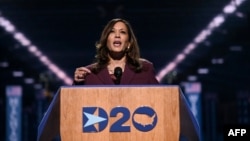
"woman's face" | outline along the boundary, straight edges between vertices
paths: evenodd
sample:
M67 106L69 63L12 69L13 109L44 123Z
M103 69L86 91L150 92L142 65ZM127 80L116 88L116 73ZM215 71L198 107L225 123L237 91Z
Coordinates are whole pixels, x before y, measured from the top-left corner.
M124 52L129 45L129 37L128 30L126 26L123 22L118 22L116 23L115 23L111 31L108 36L107 41L107 46L110 52L113 53L120 53Z

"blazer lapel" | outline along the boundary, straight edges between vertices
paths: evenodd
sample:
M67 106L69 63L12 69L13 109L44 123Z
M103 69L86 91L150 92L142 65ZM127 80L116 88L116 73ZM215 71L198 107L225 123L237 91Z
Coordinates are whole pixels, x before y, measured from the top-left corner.
M97 75L97 76L103 83L104 84L109 84L107 85L111 84L110 85L114 84L114 83L111 78L108 72L107 68L105 68L101 70Z
M124 71L122 75L121 82L120 84L129 84L133 77L134 77L135 73L135 72L131 70L127 64L126 63Z

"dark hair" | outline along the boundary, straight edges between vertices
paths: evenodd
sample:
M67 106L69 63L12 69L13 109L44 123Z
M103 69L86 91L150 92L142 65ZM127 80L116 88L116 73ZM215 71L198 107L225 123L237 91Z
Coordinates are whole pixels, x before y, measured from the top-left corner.
M96 50L95 61L95 65L93 69L94 72L97 72L103 68L108 64L109 60L108 53L109 51L107 45L107 39L114 25L118 22L122 22L126 25L128 32L130 45L129 49L126 50L126 56L127 60L126 60L130 68L136 72L140 71L142 69L142 65L140 61L140 53L138 43L132 28L129 22L123 19L117 18L115 19L110 20L104 28L101 35L100 39L96 43Z

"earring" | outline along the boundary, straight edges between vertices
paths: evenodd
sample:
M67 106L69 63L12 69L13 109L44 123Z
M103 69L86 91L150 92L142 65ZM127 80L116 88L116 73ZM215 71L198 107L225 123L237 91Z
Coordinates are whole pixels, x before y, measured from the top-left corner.
M128 53L130 48L130 46L128 46L125 51L127 52L125 53Z

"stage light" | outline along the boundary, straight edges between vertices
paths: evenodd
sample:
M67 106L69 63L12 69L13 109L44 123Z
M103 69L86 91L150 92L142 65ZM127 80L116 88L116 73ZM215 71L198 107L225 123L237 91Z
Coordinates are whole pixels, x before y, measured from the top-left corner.
M33 84L34 83L34 79L32 78L25 78L24 81L25 84Z
M232 5L228 5L224 7L223 12L227 14L231 14L231 13L235 12L236 8L236 6L231 4Z
M240 18L244 18L246 16L241 12L236 12L235 15Z
M197 81L197 76L193 75L191 75L187 77L187 80L190 81Z
M207 28L211 30L209 31L213 31L214 29L219 27L225 20L225 15L221 14L220 14L215 17L214 18L209 24Z
M159 81L161 81L164 76L176 67L177 64L175 62L171 62L171 63L167 65L167 67L161 70L158 74L157 76L156 74L156 79Z
M42 89L42 85L40 84L34 84L34 88L37 89Z
M198 35L194 40L195 43L200 43L204 41L204 39L205 41L207 37L211 34L211 30L209 29L205 29L201 31L199 35L198 33Z
M22 71L13 71L12 73L13 77L23 77L23 75L24 75Z
M176 59L176 62L180 62L185 59L186 55L181 53L181 54L178 55Z
M50 60L47 58L48 57L43 55L39 57L39 59L43 64L48 65L50 64Z
M230 51L242 51L242 47L240 46L230 46L229 50L230 48Z
M2 15L1 10L0 12L0 27L2 27L8 33L13 36L14 40L15 38L17 42L18 42L24 47L26 47L28 51L37 57L41 62L42 63L51 71L60 79L66 84L68 85L72 85L73 81L70 77L65 74L63 70L60 69L56 66L51 66L52 62L49 60L47 56L46 56L34 45L32 43L28 38L26 38L24 34L17 30L13 24L6 18ZM24 75L15 71L14 76L15 76Z
M34 46L32 48L28 48L29 51L33 53L32 54L39 58L42 56L42 52L37 49L38 48L33 48Z
M197 74L208 74L209 72L210 71L206 68L199 68L197 72L199 73Z
M7 68L9 65L10 64L6 61L2 61L4 62L0 62L0 67L5 68Z
M52 64L48 64L48 66L50 69L51 70L53 71L51 72L59 72L60 70L56 65L51 63Z
M212 64L223 64L224 63L224 59L222 58L213 58L211 61Z
M183 52L186 54L189 54L195 47L196 49L196 43L191 43L187 45Z
M229 4L226 5L223 9L221 13L214 17L212 21L208 24L208 26L203 29L194 39L193 41L186 46L182 52L185 54L190 54L191 51L195 49L198 45L199 44L205 41L208 36L211 35L215 28L218 28L221 24L225 22L227 15L234 13L237 9L245 0L231 0ZM182 63L180 62L175 60L177 59L175 59L160 70L156 76L156 77L160 82L164 77L165 75L175 69L179 63ZM177 54L177 58L181 54ZM182 62L184 60L183 58Z
M38 49L36 46L32 45L30 46L28 46L28 51L29 51L34 55L37 57L41 57L42 55L42 54Z
M60 72L54 72L57 73L58 77L62 79L64 79L66 75L63 71L58 71Z
M242 4L242 3L246 1L247 0L232 0L231 3L233 3L237 5L238 6Z
M13 35L16 40L21 43L22 46L27 46L31 44L31 43L23 34L19 32L15 32L14 35Z

